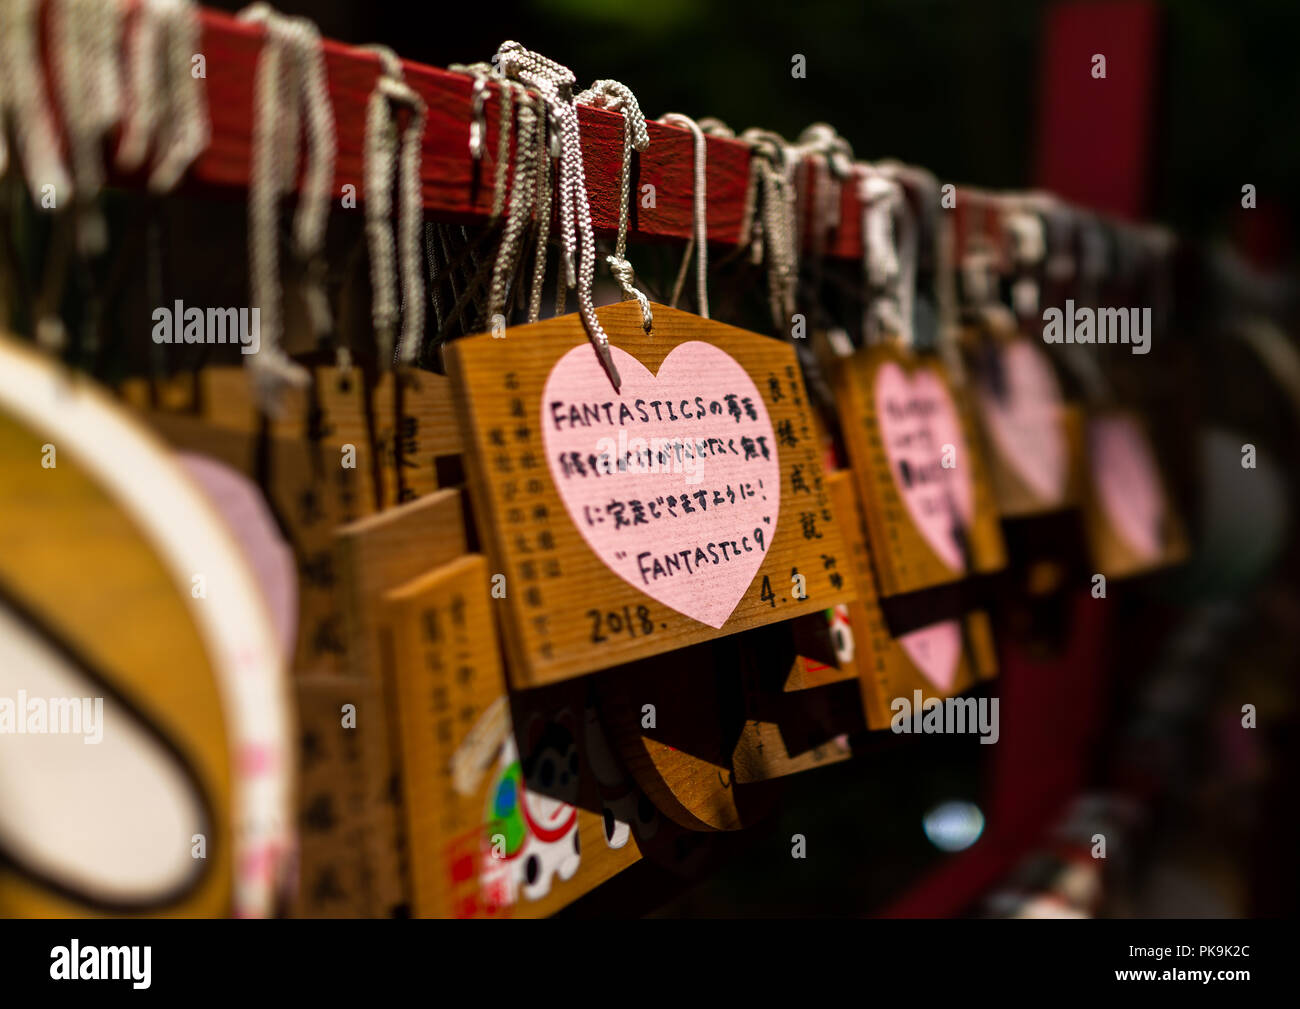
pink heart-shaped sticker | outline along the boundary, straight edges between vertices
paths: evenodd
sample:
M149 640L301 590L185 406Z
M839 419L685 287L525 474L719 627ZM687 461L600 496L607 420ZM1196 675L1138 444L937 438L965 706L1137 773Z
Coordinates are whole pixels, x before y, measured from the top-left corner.
M967 448L957 410L943 381L930 370L920 370L910 376L896 362L888 361L877 370L873 392L878 423L896 486L917 529L941 560L954 571L965 570L962 529L969 527L974 517L974 487L966 460ZM956 466L943 467L944 445L953 445Z
M1062 398L1060 388L1050 363L1042 352L1027 341L1017 340L998 353L1003 388L996 391L988 381L981 382L979 396L985 423L992 441L1011 468L1034 494L1051 504L1058 504L1064 497L1068 473L1068 450L1062 420Z
M588 344L575 346L555 364L544 387L541 408L543 438L552 479L569 515L594 553L623 580L672 609L714 628L722 627L754 579L775 533L782 487L776 440L768 409L748 373L734 358L711 344L693 340L676 346L662 362L657 377L624 350L610 347L623 384L616 394Z
M932 684L945 693L950 691L955 679L958 661L961 651L961 629L958 621L952 620L932 625L900 636L897 640L917 668Z
M1089 447L1092 474L1100 505L1119 538L1144 562L1156 560L1161 555L1163 538L1164 502L1155 461L1146 437L1131 418L1123 416L1095 417L1089 423Z

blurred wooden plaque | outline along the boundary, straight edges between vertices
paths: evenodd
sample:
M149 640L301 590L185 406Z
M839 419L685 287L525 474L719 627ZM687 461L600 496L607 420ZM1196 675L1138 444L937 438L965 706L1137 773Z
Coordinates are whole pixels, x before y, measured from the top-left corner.
M1023 337L991 334L986 337L972 336L974 392L991 480L1001 516L1012 517L1040 514L1069 507L1078 502L1077 467L1071 457L1074 446L1068 426L1067 407L1050 358L1036 343Z
M866 519L858 505L853 477L848 471L829 474L826 480L843 523L858 598L848 605L854 652L868 728L888 729L892 718L891 705L897 697L912 701L914 690L921 690L923 698L953 696L996 672L986 615L977 613L940 622L897 637L890 632L876 592Z
M843 434L867 518L870 544L877 565L880 595L891 596L958 581L970 572L995 570L1006 563L995 504L976 441L971 435L969 410L954 392L937 360L922 360L892 344L882 344L844 360L835 380Z
M386 594L381 661L398 694L403 802L410 841L413 912L420 917L536 917L553 913L640 858L629 829L607 830L606 816L589 810L598 806L596 782L588 769L581 699L556 711L534 711L514 725L496 635L485 560L479 555L465 555Z
M1094 413L1085 419L1079 435L1085 446L1082 454L1087 466L1084 497L1084 518L1091 554L1098 573L1114 578L1137 576L1183 561L1188 551L1185 528L1169 496L1146 427L1136 415L1126 411L1114 410Z

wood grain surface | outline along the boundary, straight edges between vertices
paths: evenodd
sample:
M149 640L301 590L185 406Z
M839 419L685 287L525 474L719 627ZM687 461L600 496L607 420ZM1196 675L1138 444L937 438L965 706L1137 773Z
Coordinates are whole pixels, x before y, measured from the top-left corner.
M566 511L549 470L540 428L542 389L557 359L587 339L576 314L508 330L503 340L482 335L455 342L448 353L467 445L467 466L475 513L493 571L506 575L507 597L500 601L513 685L536 686L833 606L850 596L838 569L844 557L831 502L822 485L820 448L813 434L808 401L793 351L787 344L656 305L654 335L645 336L636 303L624 303L597 310L613 344L633 355L654 374L675 346L698 340L723 349L750 374L779 433L777 449L782 481L781 509L759 570L722 629L715 629L667 607L621 578L591 550ZM618 633L592 621L607 612L618 616ZM795 599L793 574L804 575L806 599Z
M607 833L607 819L599 809L594 779L587 763L581 683L557 698L533 695L509 704L495 627L485 560L479 555L465 555L384 595L383 646L385 676L394 683L398 700L402 771L401 790L409 835L414 914L424 917L537 917L552 914L640 858L629 831Z
M463 555L467 549L460 490L444 490L339 527L334 533L335 593L343 619L350 676L371 683L376 706L358 715L366 719L369 731L365 733L368 806L372 816L370 864L379 906L386 915L408 903L411 883L407 869L409 858L400 805L401 754L395 742L400 704L395 682L385 676L380 657L380 625L384 607L384 593Z
M996 508L981 458L980 447L972 429L970 413L962 398L956 395L938 361L918 359L892 342L865 349L842 361L833 381L845 444L867 518L871 551L876 566L880 595L891 596L959 581L970 571L995 571L1006 563ZM942 559L922 536L900 496L894 471L882 439L874 391L877 372L891 362L910 375L923 370L933 373L948 390L963 428L963 445L956 446L957 467L964 467L973 484L974 520L966 530L966 565L955 569Z
M923 698L948 696L966 690L976 682L976 672L969 655L968 637L963 633L963 644L950 690L942 690L924 676L890 631L880 604L875 585L874 558L869 541L865 513L858 503L855 478L848 471L828 474L828 484L844 522L844 530L854 568L854 582L858 589L857 599L849 604L860 690L868 727L872 729L888 729L893 714L889 706L898 697L912 699L914 690L921 690ZM991 649L991 634L985 635L986 624L975 619L981 669L996 671ZM856 522L846 516L857 516Z

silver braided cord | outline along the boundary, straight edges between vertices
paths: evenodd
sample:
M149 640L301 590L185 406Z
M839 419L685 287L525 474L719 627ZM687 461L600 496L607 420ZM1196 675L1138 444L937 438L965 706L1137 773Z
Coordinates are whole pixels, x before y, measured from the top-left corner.
M644 115L632 91L618 81L603 79L593 83L592 87L577 96L576 102L622 112L624 119L624 137L621 172L619 222L614 254L606 256L606 261L625 295L625 300L634 298L639 302L643 320L643 328L648 335L653 329L653 315L648 297L636 287L634 271L626 256L626 242L629 219L631 159L633 151L642 152L649 148L650 139Z
M8 150L3 127L5 118L12 120L16 143L33 202L41 207L43 186L53 185L57 200L71 197L71 177L61 155L50 102L44 83L39 40L39 0L4 0L0 5L0 174L7 168Z
M142 0L129 36L127 78L128 105L116 158L117 165L124 170L133 171L143 163L149 145L161 118L165 87L160 79L159 66L156 57L166 35L169 4L166 0Z
M523 239L533 211L537 149L534 136L537 123L534 98L522 86L510 81L502 81L502 93L519 88L517 123L516 163L510 190L508 216L499 245L488 294L486 313L490 321L504 314L511 281L522 252ZM503 128L500 133L505 139L506 159L498 164L509 164L510 133ZM503 200L505 188L504 184L501 188Z
M381 46L364 46L381 58L381 72L368 100L364 146L365 213L372 282L372 315L381 363L393 359L394 363L410 364L415 360L424 331L425 307L420 258L420 226L423 215L420 174L426 113L423 99L405 83L401 62L392 50ZM393 174L399 175L398 239L396 255L391 227ZM392 347L399 313L395 258L400 260L402 300L402 337L397 348ZM399 137L393 105L406 106L409 114L406 128Z
M56 209L74 197L72 177L63 160L55 129L52 107L46 92L40 51L39 0L8 0L0 3L0 173L8 166L8 146L4 138L6 118L12 120L19 154L33 203L43 209ZM48 351L57 353L67 341L63 322L52 304L38 305L35 332L38 343ZM46 186L53 186L54 203L45 202Z
M120 119L123 94L120 60L124 19L123 9L115 2L100 0L54 0L50 6L50 48L56 85L66 130L74 184L78 247L84 255L98 255L107 245L107 225L95 202L103 186L106 174L102 153L106 134Z
M308 20L282 16L262 2L240 11L239 19L265 25L266 33L255 76L252 167L249 189L249 236L252 294L260 315L261 347L247 359L256 397L263 410L274 417L282 410L281 392L285 386L304 386L310 382L309 372L292 362L282 349L282 315L278 246L279 197L293 186L298 164L300 103L307 106L307 159L302 190L294 221L295 246L308 271L304 292L313 329L318 337L329 329L329 310L323 287L323 265L321 257L336 150L332 107L328 97L319 32Z
M576 288L579 314L599 361L617 391L620 380L609 349L608 337L596 316L592 295L595 265L595 241L586 189L577 109L573 98L574 74L567 68L528 50L515 41L503 42L494 60L506 77L517 80L535 89L545 101L552 117L559 144L559 208L563 254L562 283Z
M698 120L699 127L706 135L732 139L736 138L734 131L722 120L717 117L708 116Z
M671 306L676 307L684 283L686 268L693 250L696 256L697 276L697 309L703 318L709 318L707 286L707 174L706 170L707 144L702 128L691 118L679 113L669 113L659 118L661 123L683 127L692 132L694 157L693 234L688 244L672 293Z
M954 385L966 385L966 365L962 355L957 303L957 279L953 266L956 255L952 216L941 213L932 219L933 239L933 293L935 297L937 349ZM905 304L907 311L905 326L914 329L917 282L918 231L923 225L914 216L905 198L902 204L902 260L907 271L905 278ZM896 161L885 161L877 167L889 178L895 179L903 187L917 192L920 207L939 207L941 194L939 182L928 170ZM1014 319L1009 319L1009 325L1015 325Z
M494 197L489 220L494 222L500 218L505 208L505 196L510 159L513 104L513 87L501 86L499 90L499 108L498 141L495 170Z
M156 148L155 163L148 182L151 192L168 193L209 143L211 129L202 81L191 72L191 58L198 48L201 32L197 5L191 0L141 0L129 37L127 76L127 110L116 160L118 167L130 172L141 166L151 144Z
M479 62L470 64L451 64L450 71L472 76L469 154L476 163L482 158L487 129L486 110L489 83L499 87L499 121L490 222L495 223L506 213L495 257L479 259L476 242L471 242L465 228L458 229L465 243L454 256L447 238L455 242L455 232L441 225L427 230L432 295L438 319L440 341L447 326L459 319L462 332L466 331L465 309L472 301L479 326L495 325L495 318L504 314L533 209L537 153L533 138L538 123L538 104L524 85L501 76L489 63ZM444 275L452 291L453 303L444 313L439 288ZM512 127L517 125L519 134L513 183L510 176ZM470 263L462 269L465 285L463 291L457 285L455 263L464 264L467 256ZM438 264L440 248L443 265Z
M533 323L539 321L551 223L552 201L552 191L551 156L549 138L549 120L546 103L540 102L536 111L537 116L535 161L536 219L537 223L536 250L533 276L528 306L528 322ZM560 310L557 303L557 315Z
M742 223L741 241L749 232L753 237L753 258L756 263L766 257L769 288L769 303L776 329L784 332L794 314L798 269L796 210L797 196L792 177L792 161L787 155L787 146L780 136L769 131L749 129L740 136L752 150L750 183L751 193L746 200L746 219ZM757 204L761 184L761 208Z
M839 135L833 127L825 123L815 123L806 128L801 134L795 146L801 155L811 155L815 157L813 174L811 178L813 221L811 231L811 244L815 255L823 255L829 234L839 227L841 216L842 182L852 177L854 166L853 151L847 140Z
M957 305L955 232L951 215L939 213L933 224L934 248L934 296L938 319L937 335L940 354L954 383L960 385L965 382L965 366L959 342L959 310ZM920 206L936 207L940 205L941 189L939 181L929 170L891 160L880 165L882 171L918 193Z
M471 76L474 81L471 93L471 116L469 140L470 156L476 162L481 161L487 131L486 102L489 82L499 82L503 79L488 62L478 62L469 64L449 64L449 71ZM503 87L499 91L500 113L500 125L496 160L493 203L490 218L491 222L499 219L504 208L504 198L509 160L512 105L511 89Z
M912 322L916 260L916 244L902 187L896 180L865 163L857 166L858 180L858 197L861 205L864 275L871 293L864 318L864 337L873 344L889 333L895 336L907 347L913 346L915 337ZM895 214L902 226L896 230Z

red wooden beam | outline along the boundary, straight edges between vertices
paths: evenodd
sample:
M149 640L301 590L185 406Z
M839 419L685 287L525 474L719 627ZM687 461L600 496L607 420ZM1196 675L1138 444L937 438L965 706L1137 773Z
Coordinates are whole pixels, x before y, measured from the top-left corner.
M1161 13L1159 5L1148 0L1112 0L1108 2L1073 2L1058 4L1048 13L1041 78L1037 177L1039 184L1074 202L1131 220L1142 215L1148 202L1148 171L1152 136L1153 96L1158 78ZM1106 57L1106 77L1092 77L1093 60L1098 55Z
M471 77L404 60L405 81L421 95L428 108L422 168L424 206L431 217L465 223L486 222L491 207L498 117L495 86L486 104L488 131L481 160L477 168L469 153ZM190 169L190 185L229 190L246 190L250 173L254 78L264 30L221 13L203 10L201 50L206 58L206 94L212 122L211 145ZM633 240L687 240L693 232L693 140L689 130L651 123L649 150L637 156L636 185L654 185L657 206L643 209L634 190L629 234ZM366 102L380 71L376 55L332 40L323 41L338 147L334 191L349 183L364 200L363 145ZM622 114L580 105L580 122L587 187L594 225L605 236L616 231L619 202L623 128ZM707 184L708 230L711 242L734 245L738 242L750 161L749 148L738 140L708 137ZM835 258L861 258L859 213L853 184L843 185L841 227L829 237L826 252Z

